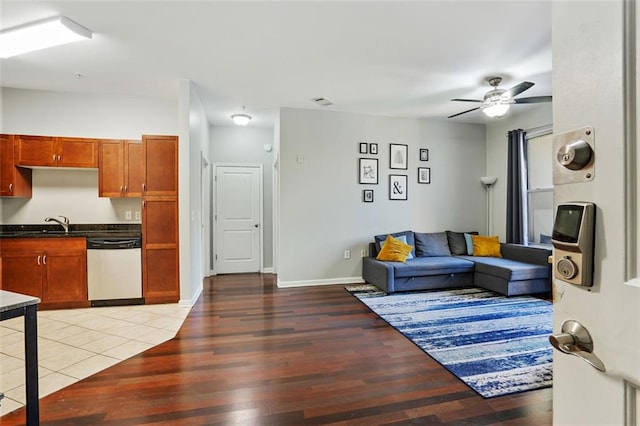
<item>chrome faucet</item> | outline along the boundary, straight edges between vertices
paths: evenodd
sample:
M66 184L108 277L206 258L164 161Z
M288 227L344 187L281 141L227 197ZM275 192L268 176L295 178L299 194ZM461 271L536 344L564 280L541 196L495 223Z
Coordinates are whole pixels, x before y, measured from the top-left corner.
M52 221L57 223L63 227L66 234L67 233L69 232L69 221L68 217L64 216L58 216L64 220L60 221L59 219L49 217L45 218L45 222L49 222Z

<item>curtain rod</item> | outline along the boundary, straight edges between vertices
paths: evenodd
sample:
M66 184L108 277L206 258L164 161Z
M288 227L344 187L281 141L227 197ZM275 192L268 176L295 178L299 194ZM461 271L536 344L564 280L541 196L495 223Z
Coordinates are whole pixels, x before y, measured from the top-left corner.
M546 124L544 125L522 130L527 134L528 139L529 138L536 137L548 134L551 134L553 131L552 124ZM506 134L508 137L508 132Z

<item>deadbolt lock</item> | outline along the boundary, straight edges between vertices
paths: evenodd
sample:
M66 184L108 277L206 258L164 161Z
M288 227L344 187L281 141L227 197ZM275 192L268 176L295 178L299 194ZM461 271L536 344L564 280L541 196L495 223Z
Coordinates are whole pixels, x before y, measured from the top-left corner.
M553 166L553 176L554 184L562 184L591 181L595 176L595 142L594 131L592 127L588 126L580 129L559 134L554 137L554 144L555 160Z

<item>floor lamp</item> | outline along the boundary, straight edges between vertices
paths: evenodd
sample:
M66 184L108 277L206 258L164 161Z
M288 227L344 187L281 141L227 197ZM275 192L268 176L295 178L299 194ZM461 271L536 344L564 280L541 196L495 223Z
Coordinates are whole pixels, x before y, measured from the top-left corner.
M492 217L491 197L490 196L491 192L491 188L496 181L497 181L497 177L486 176L481 178L481 182L485 187L486 191L486 195L487 201L486 199L487 209L487 235L491 235L492 231L491 229Z

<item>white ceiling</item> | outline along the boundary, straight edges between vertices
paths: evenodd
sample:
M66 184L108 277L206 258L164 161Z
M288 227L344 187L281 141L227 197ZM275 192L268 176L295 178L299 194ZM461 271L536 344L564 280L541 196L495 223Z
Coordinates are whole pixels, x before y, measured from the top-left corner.
M272 126L276 107L319 109L399 117L425 117L441 119L478 105L450 101L451 97L480 99L489 88L483 78L495 74L505 77L501 86L505 89L526 80L536 84L522 96L551 95L551 1L360 1L256 1L47 1L1 0L0 25L2 29L61 14L92 30L94 39L0 60L2 86L71 92L126 94L177 99L178 79L193 80L212 124L230 125L229 116L246 106L246 112L253 116L252 125ZM487 120L479 110L450 121L480 123ZM309 99L323 96L335 104L328 107L318 107ZM524 112L531 105L514 105L511 109Z

